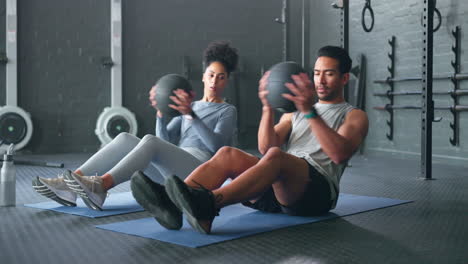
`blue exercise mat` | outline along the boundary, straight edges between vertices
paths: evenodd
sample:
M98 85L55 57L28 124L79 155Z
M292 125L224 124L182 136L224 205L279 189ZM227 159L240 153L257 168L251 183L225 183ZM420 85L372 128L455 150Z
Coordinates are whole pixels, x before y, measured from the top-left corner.
M195 248L260 233L291 226L321 221L387 207L407 203L412 201L398 200L386 198L352 195L350 194L340 194L337 206L334 210L325 215L317 217L303 217L291 216L283 214L273 214L257 211L238 204L221 209L220 216L216 217L213 223L212 232L209 236L199 233L191 228L189 224L185 221L181 230L168 230L159 225L154 218L146 218L95 226L98 228L158 240L189 247Z
M107 198L105 202L103 207L103 211L99 211L93 210L88 208L80 198L77 199L77 206L73 207L63 206L58 203L54 201L44 202L32 204L24 204L24 206L29 207L40 209L52 210L58 212L94 218L123 214L135 212L144 211L144 210L136 201L130 192L123 192L121 193L111 193Z

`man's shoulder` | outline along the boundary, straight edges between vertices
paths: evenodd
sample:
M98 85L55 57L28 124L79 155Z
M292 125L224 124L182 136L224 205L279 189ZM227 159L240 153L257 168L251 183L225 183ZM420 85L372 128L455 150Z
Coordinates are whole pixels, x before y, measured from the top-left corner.
M346 115L345 122L346 123L355 127L360 127L364 134L367 134L369 123L367 113L360 109L356 108L352 110Z
M366 118L367 120L367 113L364 111L358 108L354 108L350 110L346 115L347 117L350 116L348 117L359 118Z
M291 113L286 113L282 114L282 115L279 122L287 122L291 123L293 119L293 116L297 113L299 112L289 112Z

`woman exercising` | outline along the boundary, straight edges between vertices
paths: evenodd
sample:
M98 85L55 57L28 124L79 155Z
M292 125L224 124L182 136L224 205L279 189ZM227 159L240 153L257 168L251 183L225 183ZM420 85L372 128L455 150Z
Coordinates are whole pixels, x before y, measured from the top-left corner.
M56 178L50 178L36 177L32 182L33 187L38 193L56 201L64 206L76 206L77 194L81 197L88 207L95 210L101 210L107 195L107 191L117 185L130 179L134 171L145 170L150 163L156 167L161 175L168 175L175 174L185 178L197 167L212 157L219 148L230 145L236 135L237 113L234 106L225 102L222 96L224 90L228 83L228 77L236 68L238 60L237 49L230 46L228 42L221 41L210 43L204 52L204 60L206 67L202 79L204 86L204 94L201 100L193 102L193 94L189 94L181 89L175 90L174 95L170 97L175 104L169 106L183 114L168 120L162 112L158 110L155 98L157 87L153 86L149 93L149 99L153 107L157 110L156 119L156 136L147 135L140 139L128 133L121 133L78 168L74 172L67 170Z

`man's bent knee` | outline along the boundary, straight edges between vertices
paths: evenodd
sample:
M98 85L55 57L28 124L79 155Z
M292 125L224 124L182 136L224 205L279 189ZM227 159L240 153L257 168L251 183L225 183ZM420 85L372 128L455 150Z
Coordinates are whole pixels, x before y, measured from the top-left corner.
M228 146L224 146L220 148L215 155L215 157L220 157L232 159L238 158L242 156L243 155L248 154L236 148Z
M212 160L216 160L221 161L225 164L227 160L231 165L237 166L239 164L247 164L252 165L258 162L259 159L256 157L239 149L234 147L225 146L221 148L220 148L217 153L213 156Z
M216 155L224 156L226 155L230 155L233 148L229 146L224 146L220 148L216 153Z
M270 147L262 159L263 160L268 161L280 159L284 153L281 149L282 148L276 147Z

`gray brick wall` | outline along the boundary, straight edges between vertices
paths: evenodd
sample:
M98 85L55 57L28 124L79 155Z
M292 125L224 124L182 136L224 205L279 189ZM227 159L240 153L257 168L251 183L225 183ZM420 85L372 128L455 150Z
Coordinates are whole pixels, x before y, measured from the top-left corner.
M95 150L98 145L98 141L94 133L95 122L104 105L108 105L110 100L110 78L109 71L100 65L100 57L110 55L109 40L110 21L109 1L97 1L93 0L77 1L48 0L44 1L25 0L18 2L18 85L19 89L18 96L19 105L31 114L34 126L34 133L30 144L26 149L36 152L90 151Z
M422 46L422 27L420 22L423 5L422 1L413 0L409 1L397 0L399 1L371 1L375 16L375 26L371 33L364 32L361 25L361 13L366 1L350 1L350 54L353 59L361 52L367 57L367 75L366 110L370 119L370 129L366 140L365 151L371 154L398 155L418 160L421 149L421 115L419 110L396 110L394 117L394 140L390 141L386 139L387 127L386 122L389 115L384 111L373 110L373 106L383 106L388 102L385 98L373 96L373 92L382 92L387 90L388 86L372 83L376 79L385 79L388 75L387 67L390 63L387 54L391 49L387 42L394 34L397 39L396 50L395 77L421 76ZM465 51L468 47L468 40L465 35L468 30L468 22L465 18L468 11L468 3L461 1L438 0L437 5L442 15L442 26L434 36L434 74L449 73L453 70L449 64L454 58L451 49L453 42L451 32L457 25L461 26L461 72L468 72L468 58ZM435 115L443 118L441 122L433 124L433 161L438 162L464 164L468 159L468 143L466 139L468 135L468 113L464 112L460 113L460 146L454 147L449 144L449 137L453 134L448 124L453 121L450 112L446 110L436 110ZM310 51L312 68L315 57L315 52L324 44L340 45L340 11L332 8L331 3L339 1L310 1ZM395 86L395 91L402 91L421 90L421 82L399 82ZM421 104L421 96L397 96L394 103L400 105L409 104ZM453 88L450 81L434 81L434 91L447 91ZM452 103L450 96L442 96L438 95L433 97L436 105L448 105ZM460 104L468 104L468 97L460 97ZM462 81L460 88L467 89L468 81Z
M420 22L423 5L422 1L410 0L412 1L372 1L372 5L375 15L375 26L371 33L365 33L361 26L361 12L365 2L350 1L350 50L353 58L359 53L365 53L368 62L366 103L371 125L365 148L370 152L381 152L393 155L401 155L418 159L421 147L421 115L419 110L396 110L394 116L394 140L390 141L386 139L387 128L386 121L389 115L384 111L378 111L371 108L384 105L388 102L386 98L373 96L373 92L382 92L387 90L389 86L372 83L376 79L385 79L388 75L387 67L390 61L387 56L390 46L386 43L392 35L396 35L396 44L395 77L421 76L422 48L422 27ZM468 57L465 51L468 49L468 40L465 35L468 30L468 22L465 18L468 11L468 3L461 1L438 0L437 6L442 15L442 26L434 35L434 75L453 72L450 63L454 58L451 48L454 42L451 32L457 25L461 26L461 72L467 72ZM452 134L449 124L452 120L450 112L446 110L435 110L435 116L443 118L441 122L433 124L433 156L435 162L464 163L468 160L468 113L464 112L460 113L460 146L455 147L449 144L449 139ZM421 96L395 96L394 105L421 105ZM421 83L417 81L396 83L394 87L395 91L421 91ZM448 80L434 81L433 91L447 91L453 89L452 83ZM436 105L445 106L453 104L450 96L434 95L434 101ZM460 104L468 104L468 98L465 96L460 98ZM466 89L468 85L467 81L461 81L461 88Z

